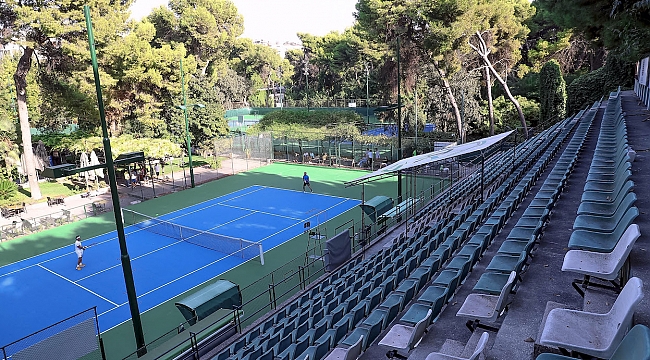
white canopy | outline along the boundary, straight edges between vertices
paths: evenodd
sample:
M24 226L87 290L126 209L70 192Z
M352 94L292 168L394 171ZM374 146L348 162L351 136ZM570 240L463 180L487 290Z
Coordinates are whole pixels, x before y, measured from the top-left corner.
M513 131L508 132L459 145L452 145L436 151L403 159L385 167L351 181L346 182L346 186L352 186L357 185L368 179L380 176L384 176L393 173L425 165L431 163L440 161L483 150L497 143L510 135Z

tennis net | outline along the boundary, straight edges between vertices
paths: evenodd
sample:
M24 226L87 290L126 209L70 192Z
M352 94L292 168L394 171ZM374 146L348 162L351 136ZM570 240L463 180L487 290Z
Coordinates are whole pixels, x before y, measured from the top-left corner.
M262 244L242 239L212 233L188 227L150 216L128 209L123 209L123 219L125 227L129 226L146 231L174 239L184 241L199 246L230 255L242 258L246 260L258 257L264 266L264 260Z

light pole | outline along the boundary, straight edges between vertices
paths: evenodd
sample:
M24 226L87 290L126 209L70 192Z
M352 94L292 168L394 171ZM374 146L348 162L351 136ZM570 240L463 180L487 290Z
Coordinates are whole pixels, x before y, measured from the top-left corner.
M401 129L402 125L401 120L401 87L400 46L400 39L401 38L397 37L397 91L398 115L397 124L398 146L398 161L402 159L402 142ZM398 202L402 202L402 172L398 170Z
M127 245L124 230L124 224L121 211L114 164L112 156L112 152L105 117L105 113L95 47L95 43L89 6L85 5L83 9L86 22L91 60L94 76L103 139L104 151L106 158L106 165L108 169L108 177L113 205L116 228L120 250L120 256L127 296L137 348L138 357L146 354L147 350L140 315L137 296L133 277L130 257L128 253Z
M190 135L189 128L188 114L187 112L188 108L205 108L205 104L196 103L198 104L193 104L177 105L176 108L183 110L185 123L186 142L188 153L189 163L191 182L191 187L194 188L195 186L195 182L193 169L192 156Z
M369 69L367 61L365 64L366 76L366 116L367 124L369 125L370 121L369 123Z

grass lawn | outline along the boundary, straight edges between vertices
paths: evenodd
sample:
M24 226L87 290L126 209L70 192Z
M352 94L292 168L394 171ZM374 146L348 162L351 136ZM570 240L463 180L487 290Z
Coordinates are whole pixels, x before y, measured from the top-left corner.
M67 179L65 181L59 182L53 181L39 182L39 187L41 191L42 198L38 200L31 199L31 192L28 186L25 188L19 188L15 196L6 200L0 200L0 205L20 204L24 202L28 204L43 202L47 201L47 197L62 196L70 196L81 193L86 192L85 186L80 186ZM92 185L92 181L88 183Z

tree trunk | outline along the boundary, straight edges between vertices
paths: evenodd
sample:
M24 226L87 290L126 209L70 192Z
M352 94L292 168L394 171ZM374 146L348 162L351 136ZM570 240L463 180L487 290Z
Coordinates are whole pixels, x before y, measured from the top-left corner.
M490 71L486 66L485 70L484 68L485 72L486 85L488 105L489 115L489 135L492 136L495 134L494 127L494 115L493 100L491 88L492 85Z
M445 89L447 97L452 106L453 112L456 119L460 143L465 143L465 133L462 122L462 118L454 95L451 87L445 73L438 65L438 61L433 61L433 65L442 80L444 89Z
M508 97L515 107L518 113L521 123L525 137L528 138L528 131L524 115L520 105L511 93L507 84L494 68L491 62L488 57L490 51L480 33L477 30L476 35L479 43L479 47L476 46L469 42L469 46L477 52L483 61L485 65L492 73L495 77L497 81L501 84Z
M35 168L35 162L31 138L30 128L26 98L27 93L26 90L27 84L26 77L31 67L32 56L34 51L32 47L26 47L18 63L14 78L16 88L19 119L22 137L23 148L23 152L25 159L25 168L24 170L27 174L32 199L37 200L42 197Z

